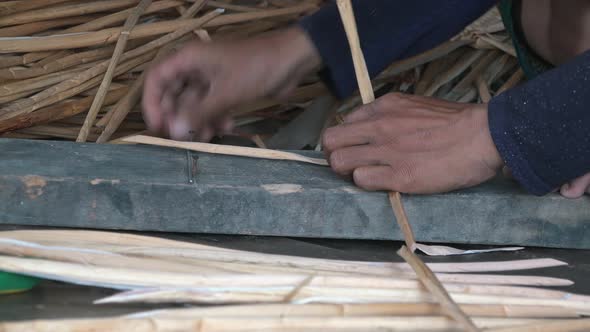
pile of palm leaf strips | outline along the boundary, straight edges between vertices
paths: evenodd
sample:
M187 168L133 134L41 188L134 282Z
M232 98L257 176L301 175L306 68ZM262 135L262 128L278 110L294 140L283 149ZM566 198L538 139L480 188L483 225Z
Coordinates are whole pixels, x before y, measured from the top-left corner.
M118 233L66 230L0 231L0 270L72 283L117 289L123 292L98 300L96 304L137 302L198 304L211 306L143 312L121 317L0 323L0 332L32 331L281 331L286 330L309 331L458 331L461 327L423 286L410 265L403 263L343 261L250 252L158 238ZM582 318L590 314L590 297L547 288L571 285L570 280L522 274L523 271L567 265L559 260L539 259L468 263L428 263L429 267L443 284L453 299L478 328L487 331L590 331L590 319ZM522 271L517 274L503 275L503 271Z
M213 40L242 38L288 26L303 16L314 12L322 4L322 0L162 0L150 1L128 0L106 1L50 0L19 0L0 2L0 137L40 139L63 139L104 143L145 130L138 102L141 96L143 72L156 57L164 56L193 40ZM382 91L399 91L460 101L487 101L494 95L518 83L523 78L515 59L515 53L495 8L454 39L431 51L393 64L374 80L375 89ZM234 133L243 141L263 147L291 149L318 148L321 130L335 122L335 114L347 112L360 104L360 98L354 97L336 104L328 96L329 92L315 74L306 80L284 101L260 100L233 110L238 127Z

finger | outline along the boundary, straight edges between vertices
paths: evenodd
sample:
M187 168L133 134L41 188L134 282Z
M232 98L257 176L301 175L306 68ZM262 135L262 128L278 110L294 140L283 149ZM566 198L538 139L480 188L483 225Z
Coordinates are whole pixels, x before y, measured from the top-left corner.
M575 179L567 183L562 186L560 191L561 195L567 198L578 198L582 196L586 192L590 186L590 173Z
M184 118L184 116L177 116L172 119L168 124L169 135L173 140L186 141L190 140L192 136L193 131L191 128L190 123L188 119Z
M337 173L341 175L347 175L352 173L356 168L365 166L376 165L383 165L383 151L377 147L369 145L362 145L360 146L355 146L338 149L331 153L329 160L331 168Z
M398 104L402 105L404 103L401 101L409 101L416 104L420 104L432 107L438 109L439 107L441 111L454 112L462 109L466 106L461 103L448 101L443 99L433 97L405 94L395 93L391 95L397 96Z
M393 174L393 170L388 166L366 166L355 169L353 173L353 179L355 184L361 188L367 190L371 191L382 190L394 190L391 181Z
M221 134L229 134L233 131L234 125L234 121L231 116L223 116L220 121L217 122L216 127L217 131Z
M350 146L362 145L370 143L374 134L373 122L360 122L356 123L344 124L329 128L325 131L322 142L323 147L326 153L328 154L337 149Z
M214 131L212 128L205 126L206 127L202 127L198 134L198 141L201 142L209 142L213 137L215 132Z
M344 118L344 123L350 123L363 121L367 120L371 118L377 114L377 102L373 102L368 104L361 106L354 111L348 114Z

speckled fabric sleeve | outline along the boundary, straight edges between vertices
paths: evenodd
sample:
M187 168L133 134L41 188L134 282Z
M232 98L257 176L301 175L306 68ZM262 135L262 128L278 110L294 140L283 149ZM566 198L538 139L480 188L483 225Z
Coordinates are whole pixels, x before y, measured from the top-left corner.
M362 48L370 74L373 77L394 61L412 56L432 48L447 40L458 33L466 26L484 13L498 1L492 0L415 0L411 1L393 0L352 0ZM302 20L300 25L310 37L321 55L324 65L322 76L336 96L343 98L353 93L357 87L351 55L336 4L332 1L316 13Z
M504 160L515 178L531 193L541 195L548 193L563 184L590 171L590 50L565 64L541 74L534 79L503 93L492 99L489 105L489 125L494 142Z

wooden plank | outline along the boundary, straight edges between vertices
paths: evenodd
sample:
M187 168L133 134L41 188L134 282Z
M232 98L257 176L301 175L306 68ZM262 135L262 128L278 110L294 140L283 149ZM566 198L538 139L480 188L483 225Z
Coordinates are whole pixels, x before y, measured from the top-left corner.
M266 160L198 153L191 154L196 160L194 182L190 185L186 151L159 147L83 144L65 142L0 139L0 224L34 225L153 231L365 239L403 239L393 217L386 193L361 191L348 181L332 173L329 168L289 161ZM578 248L590 248L590 243L586 240L590 235L590 197L568 200L554 194L543 197L529 196L514 183L504 180L495 180L478 187L446 194L404 196L404 203L418 241L430 242L470 243Z

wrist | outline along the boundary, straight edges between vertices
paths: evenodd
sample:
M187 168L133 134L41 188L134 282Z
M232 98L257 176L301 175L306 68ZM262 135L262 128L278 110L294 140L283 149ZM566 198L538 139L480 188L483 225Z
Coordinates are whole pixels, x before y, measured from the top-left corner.
M269 42L268 49L270 49L272 54L272 61L268 64L270 70L275 73L269 73L271 77L275 77L271 81L271 85L266 97L280 98L287 95L296 88L303 78L319 69L321 65L321 58L314 44L304 30L296 26L269 35Z
M480 147L483 154L483 162L492 170L497 173L501 170L504 165L503 160L494 142L491 132L488 119L488 103L484 104L478 105L478 108L481 108L479 117L480 117L482 131L481 132L481 143Z

